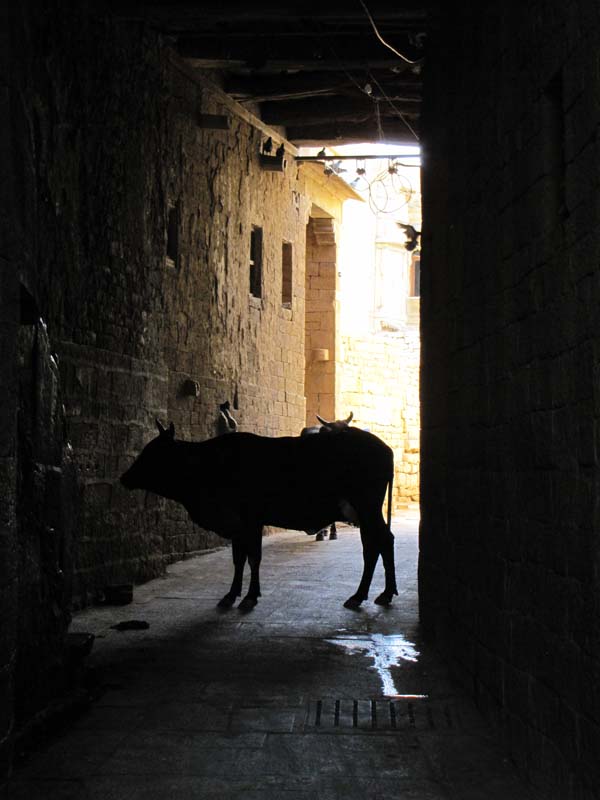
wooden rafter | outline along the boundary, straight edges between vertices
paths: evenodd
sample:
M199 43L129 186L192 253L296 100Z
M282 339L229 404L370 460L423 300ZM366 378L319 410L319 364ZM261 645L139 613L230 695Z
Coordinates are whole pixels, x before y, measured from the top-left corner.
M246 0L221 0L215 3L192 0L106 0L115 16L131 20L141 20L166 34L191 72L200 75L213 74L228 96L260 115L265 123L284 130L292 142L317 144L381 140L403 144L414 144L418 123L422 87L419 60L423 56L422 35L426 30L428 0L387 2L383 0L365 0L381 37L410 60L402 59L385 47L376 35L361 3L331 0L327 4L309 2L288 7L272 0L249 4Z

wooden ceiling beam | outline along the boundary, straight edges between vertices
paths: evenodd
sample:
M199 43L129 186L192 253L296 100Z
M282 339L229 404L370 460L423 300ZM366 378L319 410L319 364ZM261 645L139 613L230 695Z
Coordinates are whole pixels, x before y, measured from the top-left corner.
M200 4L195 0L172 2L168 0L107 0L106 4L112 15L121 18L154 20L173 30L201 30L215 24L250 23L254 21L303 22L311 20L336 24L352 21L365 22L366 16L360 4L350 4L345 0L330 0L327 4L310 2L289 7L275 0L262 0L258 3L249 3L245 0L223 0L217 3L204 2ZM427 14L427 8L434 4L429 0L411 2L405 0L391 4L385 0L369 0L369 10L378 25L400 23L406 27L423 28Z
M306 99L295 101L270 102L261 104L261 117L267 124L288 126L318 124L326 121L345 120L362 120L375 119L376 113L375 103L368 96L358 97L353 98L341 97ZM394 108L387 102L379 102L379 112L382 118L398 116L398 111L411 119L416 119L419 115L419 102L417 97L409 102L394 102Z
M362 71L364 75L366 71L383 70L399 74L404 72L406 65L397 58L378 58L372 59L362 58L355 56L354 58L344 59L337 61L315 59L311 58L277 59L268 59L260 64L259 68L241 58L224 58L183 56L191 67L202 70L235 71L245 75L272 76L288 72L296 73L305 72L311 73L326 72L349 72Z
M176 47L182 58L232 61L260 65L275 62L307 62L315 64L316 68L325 63L337 66L338 71L341 63L356 62L364 64L385 60L397 66L406 63L385 49L377 39L366 31L342 37L334 33L322 40L308 32L290 38L276 31L267 31L233 39L222 33L178 37ZM388 37L398 51L412 60L418 60L423 54L409 45L402 37Z
M304 144L380 141L382 128L385 141L401 144L416 144L409 127L417 129L422 88L419 64L411 64L386 49L377 38L362 4L339 0L315 3L311 0L291 8L271 0L249 3L245 0L225 0L201 2L196 0L105 0L116 18L140 20L162 32L178 53L181 68L202 80L213 71L233 103L236 99L255 112L259 107L265 123L287 128L288 140ZM397 0L393 4L383 0L367 0L369 11L382 38L413 62L423 58L419 34L426 32L428 9L433 0ZM238 103L234 105L242 115L246 110ZM398 116L398 111L408 122L408 127Z
M273 101L311 96L315 94L356 94L359 77L364 81L364 76L353 76L345 73L315 72L301 72L296 74L260 75L247 75L229 74L225 79L223 90L237 99L247 98L256 102ZM401 75L386 70L385 74L381 72L375 74L377 82L383 87L387 94L401 94L421 96L422 84L420 77L409 72Z
M287 127L286 137L297 146L331 146L345 144L355 144L367 142L397 144L401 146L414 146L418 143L412 133L400 120L396 121L387 120L382 122L383 139L381 139L376 125L372 122L343 122L339 124L334 124L327 122L318 125L304 126L300 125ZM411 122L413 128L419 132Z

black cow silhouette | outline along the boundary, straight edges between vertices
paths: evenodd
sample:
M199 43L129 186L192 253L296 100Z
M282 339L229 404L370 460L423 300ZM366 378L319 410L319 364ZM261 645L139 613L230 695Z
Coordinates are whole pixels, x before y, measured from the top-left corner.
M364 565L358 589L343 605L354 610L367 598L377 560L382 555L385 573L385 589L374 602L388 606L397 592L394 562L394 538L390 528L393 472L393 450L370 432L346 426L332 434L299 437L266 437L244 432L217 437L200 442L177 441L173 424L166 430L157 419L158 436L148 443L132 465L120 478L127 489L143 489L181 503L197 524L231 540L235 575L230 590L219 602L219 607L230 607L241 594L244 568L247 560L250 567L250 586L239 607L246 611L255 606L260 593L259 573L263 525L270 525L315 533L335 521L349 521L360 526ZM388 489L387 524L381 512Z

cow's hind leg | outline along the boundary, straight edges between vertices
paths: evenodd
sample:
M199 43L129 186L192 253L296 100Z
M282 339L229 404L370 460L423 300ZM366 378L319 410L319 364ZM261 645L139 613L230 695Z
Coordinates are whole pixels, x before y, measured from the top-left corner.
M362 602L368 598L368 594L375 568L379 555L379 549L376 539L373 535L372 528L367 528L361 524L360 530L363 549L363 573L356 593L346 600L344 604L345 607L354 610L359 608Z
M240 595L242 590L243 576L247 555L246 548L243 542L235 538L232 541L232 555L234 567L234 577L229 592L217 603L218 607L224 609L231 608Z
M261 596L259 575L262 552L262 525L248 535L247 544L247 552L251 575L249 588L248 592L239 605L238 608L243 611L250 611L256 606L258 597Z
M398 594L395 573L394 540L393 535L383 520L382 520L379 537L379 550L382 556L385 574L385 587L383 592L375 599L375 603L381 605L390 605L392 601L393 596Z

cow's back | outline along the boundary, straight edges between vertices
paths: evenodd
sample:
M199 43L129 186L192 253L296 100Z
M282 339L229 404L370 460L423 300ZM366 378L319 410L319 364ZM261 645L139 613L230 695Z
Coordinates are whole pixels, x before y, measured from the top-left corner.
M356 428L349 428L342 432L323 435L284 437L268 437L242 432L225 439L209 440L202 445L213 445L217 460L231 468L249 470L260 476L285 471L328 475L334 479L338 476L347 479L349 475L363 475L368 471L387 476L393 461L393 451L381 440L369 432Z
M304 530L322 527L332 521L345 519L340 510L342 500L357 509L369 502L371 507L382 503L393 471L393 453L386 444L369 432L351 428L342 432L324 435L285 437L268 437L242 432L197 443L188 443L181 452L189 500L199 491L204 496L196 508L211 506L218 517L220 508L242 519L253 518L267 524Z

